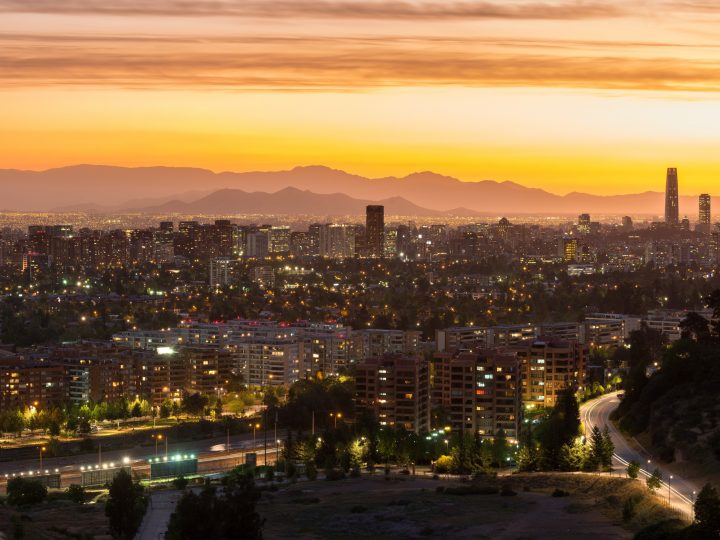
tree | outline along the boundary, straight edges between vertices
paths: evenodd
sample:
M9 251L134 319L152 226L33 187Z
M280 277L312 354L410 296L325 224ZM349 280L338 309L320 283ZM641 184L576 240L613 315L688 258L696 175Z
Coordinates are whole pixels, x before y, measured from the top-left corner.
M579 441L569 444L565 444L561 447L560 452L559 469L567 471L575 471L592 469L596 469L596 462L589 446Z
M647 478L646 483L649 490L653 492L660 488L662 483L662 475L659 469L657 467L653 472L651 476Z
M66 492L70 500L78 504L83 504L85 500L85 492L84 488L80 485L76 484L72 484L67 488Z
M609 432L607 425L606 425L603 430L601 437L601 441L599 449L599 453L598 457L600 465L605 469L610 469L612 466L612 459L615 447Z
M600 429L596 424L592 430L590 439L591 455L593 463L591 469L596 470L598 465L603 464L604 450L604 445L603 436Z
M115 537L125 540L129 540L133 538L141 523L147 506L147 501L144 495L144 488L138 483L134 483L129 472L122 468L115 476L110 485L108 497L105 508L105 514L109 519L111 531Z
M190 415L193 416L200 416L204 414L205 408L209 402L208 397L198 393L193 393L184 398L182 402L182 409Z
M640 469L640 463L634 460L628 463L626 471L629 478L633 479L637 479L639 475Z
M170 519L165 539L170 540L207 540L211 538L219 540L261 540L263 521L255 507L260 495L251 476L247 475L232 476L221 493L209 485L198 494L189 491L183 495Z
M47 495L47 487L43 486L39 481L16 477L9 480L6 487L7 495L7 504L14 506L21 506L42 503Z
M707 319L696 312L689 312L686 316L680 323L681 335L682 339L691 339L695 341L707 341L710 337L710 323Z
M694 504L695 522L701 530L717 537L720 536L720 496L715 488L709 484L705 484L699 493Z
M579 432L580 424L579 408L575 394L572 388L567 388L561 392L555 406L541 427L539 436L542 454L542 467L548 469L557 469L560 465L560 455L563 445L572 445Z

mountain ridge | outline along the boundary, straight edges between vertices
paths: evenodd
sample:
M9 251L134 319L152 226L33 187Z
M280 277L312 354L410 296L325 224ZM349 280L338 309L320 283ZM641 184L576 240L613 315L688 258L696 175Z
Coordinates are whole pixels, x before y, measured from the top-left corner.
M79 207L90 208L95 207L107 212L158 206L176 199L182 202L193 202L187 194L210 193L223 189L234 189L249 193L259 192L275 193L289 186L319 195L343 194L354 199L375 202L397 197L426 210L446 214L452 210L464 208L473 213L488 214L576 214L585 212L607 214L660 215L663 211L663 193L652 191L619 195L595 195L575 191L561 196L536 187L527 187L510 180L499 181L491 180L466 181L429 171L418 171L402 177L391 176L370 178L321 165L300 165L288 170L238 172L228 171L214 172L204 168L157 166L127 167L104 165L81 164L36 171L13 169L0 169L0 208L9 211L46 211ZM697 213L697 198L684 195L680 200L681 215ZM714 204L720 204L720 199L714 198Z

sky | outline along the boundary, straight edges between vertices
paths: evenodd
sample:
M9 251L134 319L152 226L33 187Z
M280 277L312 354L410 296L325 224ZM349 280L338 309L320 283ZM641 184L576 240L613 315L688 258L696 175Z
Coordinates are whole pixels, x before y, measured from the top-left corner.
M300 165L321 164L374 178L430 170L468 180L508 180L562 194L574 191L607 194L663 190L666 167L679 167L681 194L715 193L720 173L720 3L715 0L401 0L383 2L372 0L0 0L0 168L41 169L83 163L135 166L156 165L204 167L215 171L281 170Z

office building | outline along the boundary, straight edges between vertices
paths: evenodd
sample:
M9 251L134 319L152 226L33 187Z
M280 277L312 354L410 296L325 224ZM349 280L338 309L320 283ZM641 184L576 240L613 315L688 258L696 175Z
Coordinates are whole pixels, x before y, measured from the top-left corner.
M679 224L679 207L678 184L677 168L668 168L667 170L665 200L665 223L668 225L674 226Z
M385 252L384 237L384 206L380 205L368 205L366 208L366 225L365 229L366 237L366 248L367 256L373 258L383 257Z
M233 259L223 257L210 260L209 275L209 284L211 287L218 288L223 287L230 284L231 280L231 266L233 263Z
M698 225L696 229L700 232L707 234L710 233L711 219L711 198L709 194L701 194L699 197L699 214Z

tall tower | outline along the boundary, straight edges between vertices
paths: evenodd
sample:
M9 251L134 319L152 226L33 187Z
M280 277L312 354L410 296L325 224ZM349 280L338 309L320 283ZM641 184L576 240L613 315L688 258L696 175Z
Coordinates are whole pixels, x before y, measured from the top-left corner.
M701 194L699 197L699 218L698 223L709 230L709 228L711 221L711 198L709 194Z
M677 225L679 221L678 183L677 168L668 168L667 170L665 200L665 223L669 225Z
M384 206L380 205L368 205L366 208L366 247L368 257L377 258L382 257L384 253Z

